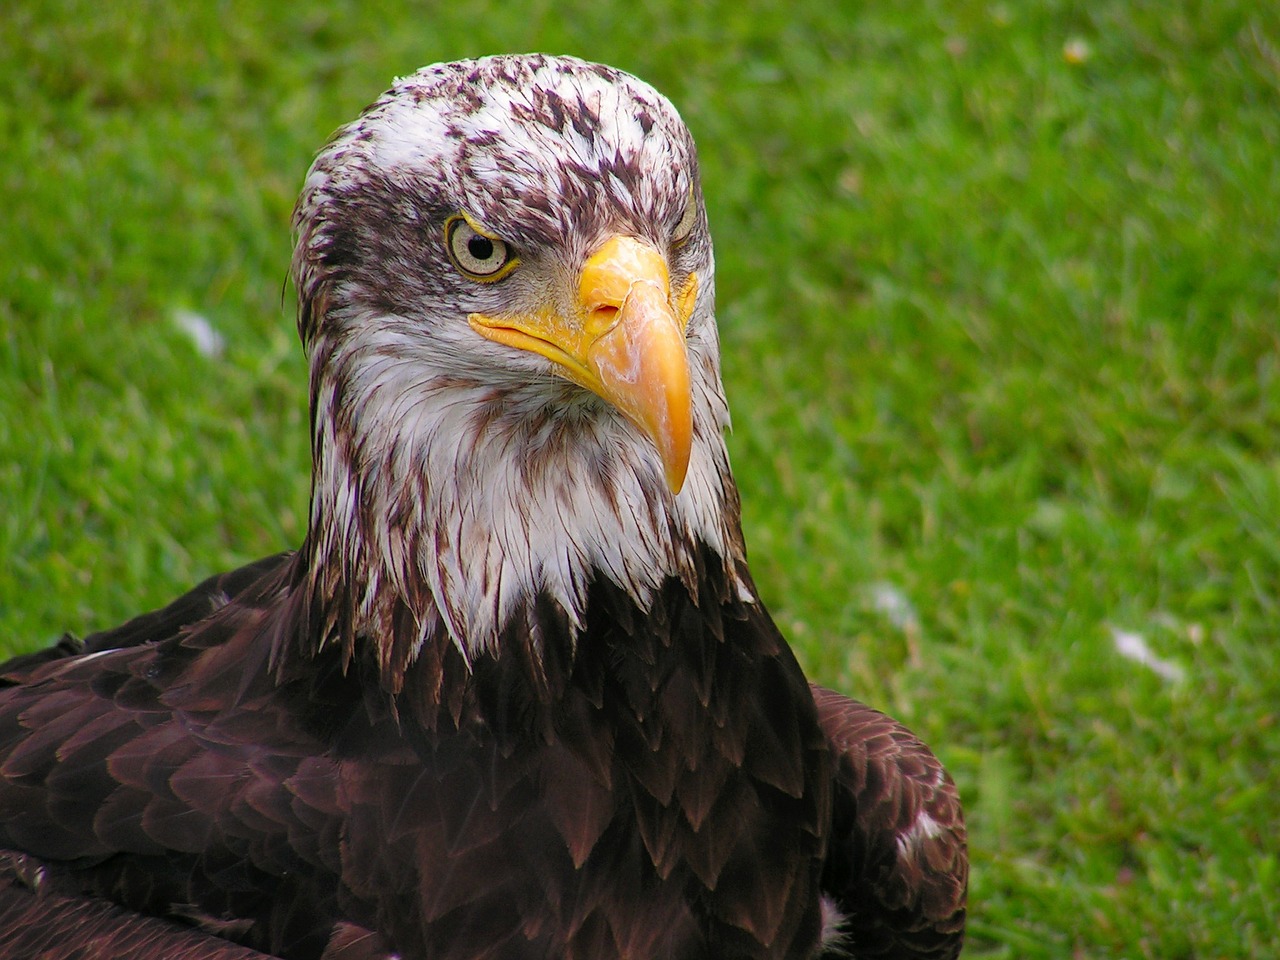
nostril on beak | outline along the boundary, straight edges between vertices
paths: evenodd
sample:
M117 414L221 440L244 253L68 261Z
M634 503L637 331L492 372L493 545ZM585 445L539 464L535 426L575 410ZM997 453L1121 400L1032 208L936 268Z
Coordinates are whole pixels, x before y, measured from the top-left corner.
M620 307L609 304L603 304L592 308L588 314L588 328L598 335L606 332L616 325L620 312Z

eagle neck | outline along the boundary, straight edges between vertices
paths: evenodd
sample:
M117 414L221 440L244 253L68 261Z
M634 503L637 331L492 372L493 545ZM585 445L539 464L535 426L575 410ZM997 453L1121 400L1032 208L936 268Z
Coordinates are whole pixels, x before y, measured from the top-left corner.
M322 337L312 344L313 471L309 531L300 553L299 644L316 652L335 643L351 658L357 645L373 647L387 692L399 694L411 665L423 660L432 674L452 655L436 648L451 642L467 663L520 646L528 636L535 664L567 638L571 646L586 631L594 584L608 581L646 612L673 577L697 600L705 586L749 597L736 494L728 464L720 416L704 403L686 486L678 496L668 489L650 444L623 417L569 383L556 381L500 391L458 378L395 382L399 367L377 363L345 338ZM385 397L417 397L402 417Z

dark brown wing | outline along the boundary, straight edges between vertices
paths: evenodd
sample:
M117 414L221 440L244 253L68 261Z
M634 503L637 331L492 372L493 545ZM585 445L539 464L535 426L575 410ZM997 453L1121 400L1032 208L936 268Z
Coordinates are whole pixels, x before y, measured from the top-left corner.
M0 958L20 958L101 960L267 960L268 956L216 937L166 921L130 912L106 901L88 897L68 896L41 888L42 867L21 854L0 853Z
M296 781L325 778L323 747L307 718L326 713L323 663L295 691L270 679L267 634L290 576L285 555L207 581L166 608L90 638L81 656L68 644L0 666L0 846L40 857L62 892L104 897L145 914L181 919L270 952L322 953L333 940L340 920L363 922L338 908L338 816L332 794L299 796Z
M98 898L53 889L46 866L34 858L12 851L0 851L0 958L7 960L160 960L274 960L271 956L183 925L139 914ZM365 929L341 923L335 929L321 960L393 960L379 937Z
M267 557L232 570L211 576L161 609L140 615L117 627L89 635L83 643L83 652L90 653L174 638L183 629L204 619L262 580L264 576L279 570L293 555L290 551ZM0 675L6 671L0 666Z
M892 958L898 960L957 957L963 942L968 870L965 828L957 788L932 752L903 725L863 704L815 685L813 691L821 725L831 745L836 763L833 828L822 885L843 916L841 950L859 958Z

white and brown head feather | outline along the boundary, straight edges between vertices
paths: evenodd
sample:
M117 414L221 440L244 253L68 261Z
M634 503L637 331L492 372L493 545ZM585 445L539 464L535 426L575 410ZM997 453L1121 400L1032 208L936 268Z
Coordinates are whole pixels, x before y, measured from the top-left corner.
M666 576L692 580L700 544L721 558L732 582L744 561L737 506L723 438L729 418L719 373L712 258L692 139L670 102L646 84L613 69L564 58L496 57L432 67L405 78L338 134L313 164L296 209L294 273L300 299L299 327L310 354L314 473L309 535L304 549L313 635L350 645L358 635L397 639L380 645L385 664L415 656L427 639L446 634L468 659L495 648L512 618L527 616L536 597L557 604L575 633L582 628L589 580L603 575L644 606ZM696 273L699 295L686 331L693 390L694 440L687 480L678 496L669 492L654 445L616 409L556 374L550 360L487 341L468 327L468 314L533 309L566 291L587 257L608 235L639 236L667 254L674 286ZM445 250L444 223L462 212L505 240L520 256L521 267L499 283L481 283L459 274ZM697 225L682 243L670 238L692 203Z

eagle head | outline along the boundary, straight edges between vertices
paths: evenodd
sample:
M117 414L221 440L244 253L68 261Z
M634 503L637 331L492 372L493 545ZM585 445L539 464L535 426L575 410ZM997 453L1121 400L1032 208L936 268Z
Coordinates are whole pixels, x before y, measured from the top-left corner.
M299 295L299 329L310 358L313 476L309 531L303 548L311 619L321 642L396 635L410 658L432 637L447 636L467 658L496 651L512 622L536 632L533 607L550 603L576 634L583 625L589 586L604 577L646 608L659 585L674 576L693 588L708 555L718 558L732 588L747 592L736 495L723 442L729 416L719 375L712 253L692 137L671 103L649 85L615 69L570 58L527 54L435 65L404 78L337 134L312 165L296 208L293 272Z

